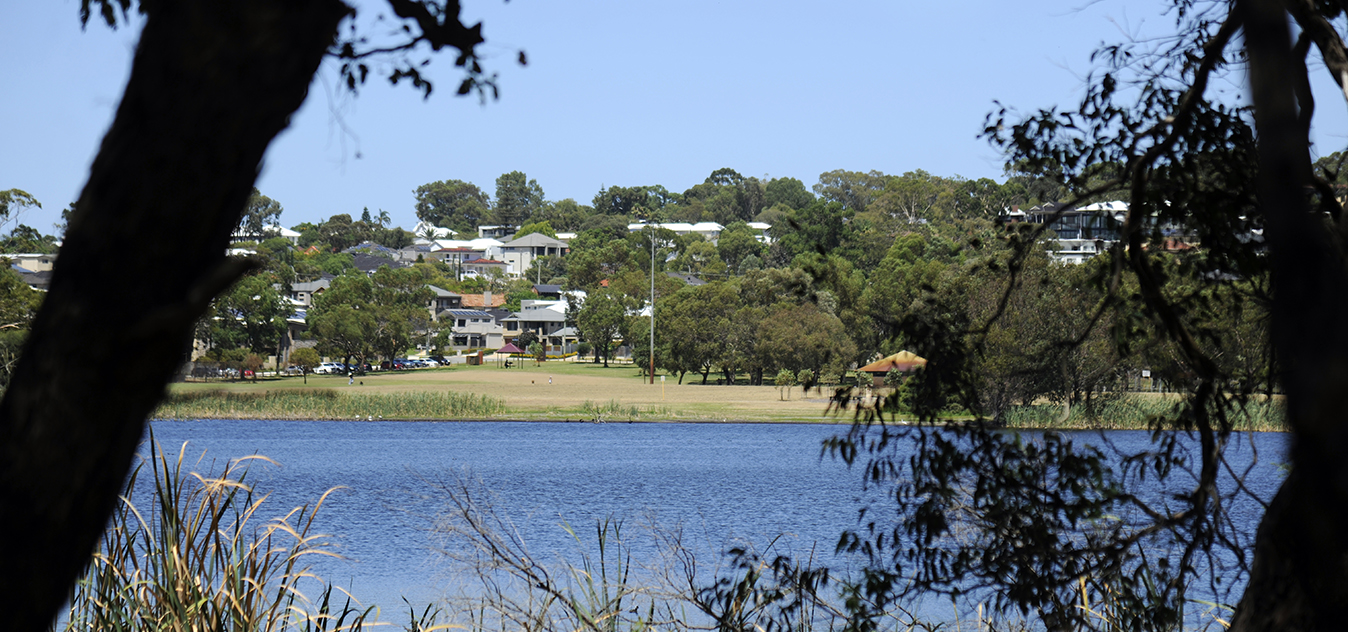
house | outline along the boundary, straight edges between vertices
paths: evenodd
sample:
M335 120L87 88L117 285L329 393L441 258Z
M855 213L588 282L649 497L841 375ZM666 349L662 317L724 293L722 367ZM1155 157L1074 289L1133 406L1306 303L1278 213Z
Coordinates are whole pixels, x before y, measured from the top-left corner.
M567 253L568 248L566 243L539 233L531 233L520 238L506 243L501 246L502 257L510 266L509 272L516 276L522 274L533 265L534 260L547 256L561 256Z
M433 249L428 242L421 244L415 244L401 248L394 253L394 259L401 262L408 263L415 263L419 258L425 261L431 261L434 257L432 253Z
M443 323L449 323L452 329L452 346L456 349L474 348L478 349L485 348L495 349L504 346L503 329L496 316L487 311L470 309L451 309L438 313L438 319Z
M52 271L48 270L33 272L23 269L16 270L24 283L30 286L32 289L45 292L50 288Z
M458 247L454 248L445 248L434 251L429 257L440 261L451 267L458 279L463 278L463 264L469 261L484 259L490 259L484 250L465 247Z
M441 227L437 227L425 221L420 221L411 229L414 236L414 243L427 244L432 240L447 239L451 238L456 234L450 229Z
M490 274L492 270L499 270L503 275L508 272L509 266L506 262L489 259L479 259L462 262L460 266L462 278L471 278L477 276L486 276Z
M58 254L48 254L20 253L18 254L4 254L0 256L10 260L11 264L31 273L51 271Z
M231 235L232 243L245 242L260 242L277 237L285 237L292 245L297 245L302 233L277 225L264 225L260 232L254 233L241 226Z
M460 295L429 284L426 287L432 291L433 295L430 304L432 318L437 318L437 315L447 310L458 309L462 308L462 297Z
M305 307L312 306L314 297L329 288L331 284L331 280L336 278L329 274L323 274L320 278L313 281L303 282L297 282L292 284L288 297L297 304ZM277 284L278 289L281 287Z
M560 285L540 284L535 284L532 288L534 294L545 300L562 300L562 290Z
M567 302L563 300L522 300L520 310L503 319L505 342L511 342L518 338L524 331L533 331L541 340L551 336L566 327Z
M461 297L462 308L480 309L489 311L495 308L499 308L507 302L505 295L493 295L491 291L486 291L479 295L465 295ZM502 317L507 316L510 312L506 312Z
M1013 222L1022 221L1033 224L1048 224L1055 236L1050 254L1055 260L1066 263L1081 263L1106 249L1111 244L1119 239L1121 226L1128 213L1128 204L1120 201L1090 204L1080 208L1070 208L1058 203L1048 203L1022 211L1015 209L1005 217L1006 221Z
M754 236L756 240L766 245L771 245L773 242L769 232L772 226L769 224L761 222L748 222L747 225L749 228L755 230L758 234Z
M724 230L724 226L715 222L703 222L692 224L681 222L671 222L673 223L647 224L643 223L629 224L628 228L629 232L637 232L654 226L671 231L680 236L688 234L698 234L715 244L719 238L720 233ZM771 225L756 223L750 227L761 226L762 237L766 238L766 231Z
M393 259L388 257L372 255L362 251L358 251L352 253L354 267L368 275L373 275L376 270L383 266L387 266L391 268L401 268L408 267L408 264Z
M515 227L506 225L484 225L478 227L478 232L479 238L501 239L514 235Z
M499 259L503 242L492 238L478 238L470 240L460 240L446 239L436 240L430 244L431 250L434 252L449 249L467 249L481 253L480 258Z

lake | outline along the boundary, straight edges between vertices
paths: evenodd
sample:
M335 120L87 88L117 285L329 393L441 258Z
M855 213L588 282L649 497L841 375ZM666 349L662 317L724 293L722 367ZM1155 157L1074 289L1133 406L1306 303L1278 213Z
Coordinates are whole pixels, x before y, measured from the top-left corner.
M318 530L332 535L344 560L318 560L315 572L387 611L404 609L402 598L421 605L439 598L452 578L441 551L446 543L432 531L433 519L448 507L441 485L467 473L495 495L495 507L513 520L534 553L574 550L574 542L561 525L570 523L581 536L593 535L595 521L611 517L624 521L628 536L648 522L670 527L679 524L701 560L712 561L732 544L752 543L760 547L777 537L775 550L846 566L831 553L841 531L855 524L862 497L859 475L820 453L820 441L846 430L846 425L484 422L401 422L211 420L153 422L155 437L171 451L186 441L189 463L204 455L196 470L254 453L267 456L280 466L254 465L248 476L258 491L271 492L264 515L280 515L339 486L318 517ZM1283 460L1287 435L1266 433L1237 437L1232 459L1249 461L1253 448L1260 452L1259 464L1249 482L1255 493L1269 499L1282 479L1275 462ZM1109 440L1124 450L1148 440L1146 432L1108 432ZM1252 535L1260 513L1257 502L1235 508ZM631 538L637 558L654 550L645 538ZM1084 441L1099 440L1099 433L1075 433Z

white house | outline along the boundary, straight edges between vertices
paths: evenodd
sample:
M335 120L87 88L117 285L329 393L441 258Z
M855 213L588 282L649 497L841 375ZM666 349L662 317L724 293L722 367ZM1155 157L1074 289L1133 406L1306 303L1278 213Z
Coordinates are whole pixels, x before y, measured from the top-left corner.
M518 239L506 243L501 246L502 259L510 265L510 274L519 275L530 268L536 259L547 256L563 256L568 250L567 244L558 240L539 233L531 233Z

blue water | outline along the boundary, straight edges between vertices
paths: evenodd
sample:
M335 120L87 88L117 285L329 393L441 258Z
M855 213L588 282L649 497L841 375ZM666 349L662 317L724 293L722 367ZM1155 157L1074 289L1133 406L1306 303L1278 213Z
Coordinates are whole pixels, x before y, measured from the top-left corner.
M466 422L318 422L211 420L153 422L156 440L174 450L185 441L190 458L206 455L198 468L253 454L266 455L280 466L253 465L249 477L257 490L273 493L266 506L277 516L340 485L318 516L319 531L334 534L344 561L317 560L316 573L347 588L367 603L401 607L403 595L416 604L435 599L449 574L440 551L444 543L430 530L435 516L447 508L445 494L437 486L466 472L497 496L496 507L513 520L534 552L564 549L570 538L560 525L571 524L583 537L593 533L595 521L611 517L625 521L629 535L650 520L666 526L682 525L689 539L711 558L732 544L766 542L779 535L778 551L807 554L813 546L830 553L841 531L855 522L857 477L835 461L819 459L821 440L841 430L838 426L712 424L621 424ZM638 538L636 554L645 552Z
M266 455L280 466L254 465L248 476L257 490L272 493L263 514L278 516L334 487L343 487L330 498L316 521L320 532L332 534L343 560L315 558L314 572L348 589L365 603L401 610L403 596L416 605L435 601L448 589L452 575L441 551L447 545L432 529L435 517L448 508L442 485L467 474L495 494L495 507L514 521L534 554L569 550L575 541L559 525L572 524L583 537L593 533L595 520L621 519L629 536L643 524L681 525L699 560L714 561L728 546L751 543L760 547L777 537L775 550L846 567L849 561L831 555L840 532L855 525L862 494L859 474L820 454L820 441L847 429L832 425L716 424L624 424L468 422L324 422L210 420L153 422L156 439L173 451L186 441L189 460L203 459L194 469L204 472L210 464L255 454ZM1270 498L1280 482L1286 437L1277 433L1240 436L1230 456L1236 469L1253 460L1256 447L1259 461L1247 484L1260 498ZM1241 530L1252 535L1262 510L1253 500L1231 507ZM1121 450L1135 449L1149 440L1144 432L1109 432L1107 437ZM630 538L638 558L654 549L644 539ZM1080 441L1100 442L1099 433L1078 433Z

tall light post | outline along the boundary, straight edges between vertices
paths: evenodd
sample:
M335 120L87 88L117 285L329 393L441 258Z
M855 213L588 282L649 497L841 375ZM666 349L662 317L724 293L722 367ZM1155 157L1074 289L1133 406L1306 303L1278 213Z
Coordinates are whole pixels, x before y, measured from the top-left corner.
M656 297L655 296L655 238L656 232L653 225L650 232L651 254L651 297L650 320L650 334L649 338L650 350L649 359L650 369L649 373L650 377L650 384L654 385L654 352L655 308Z

